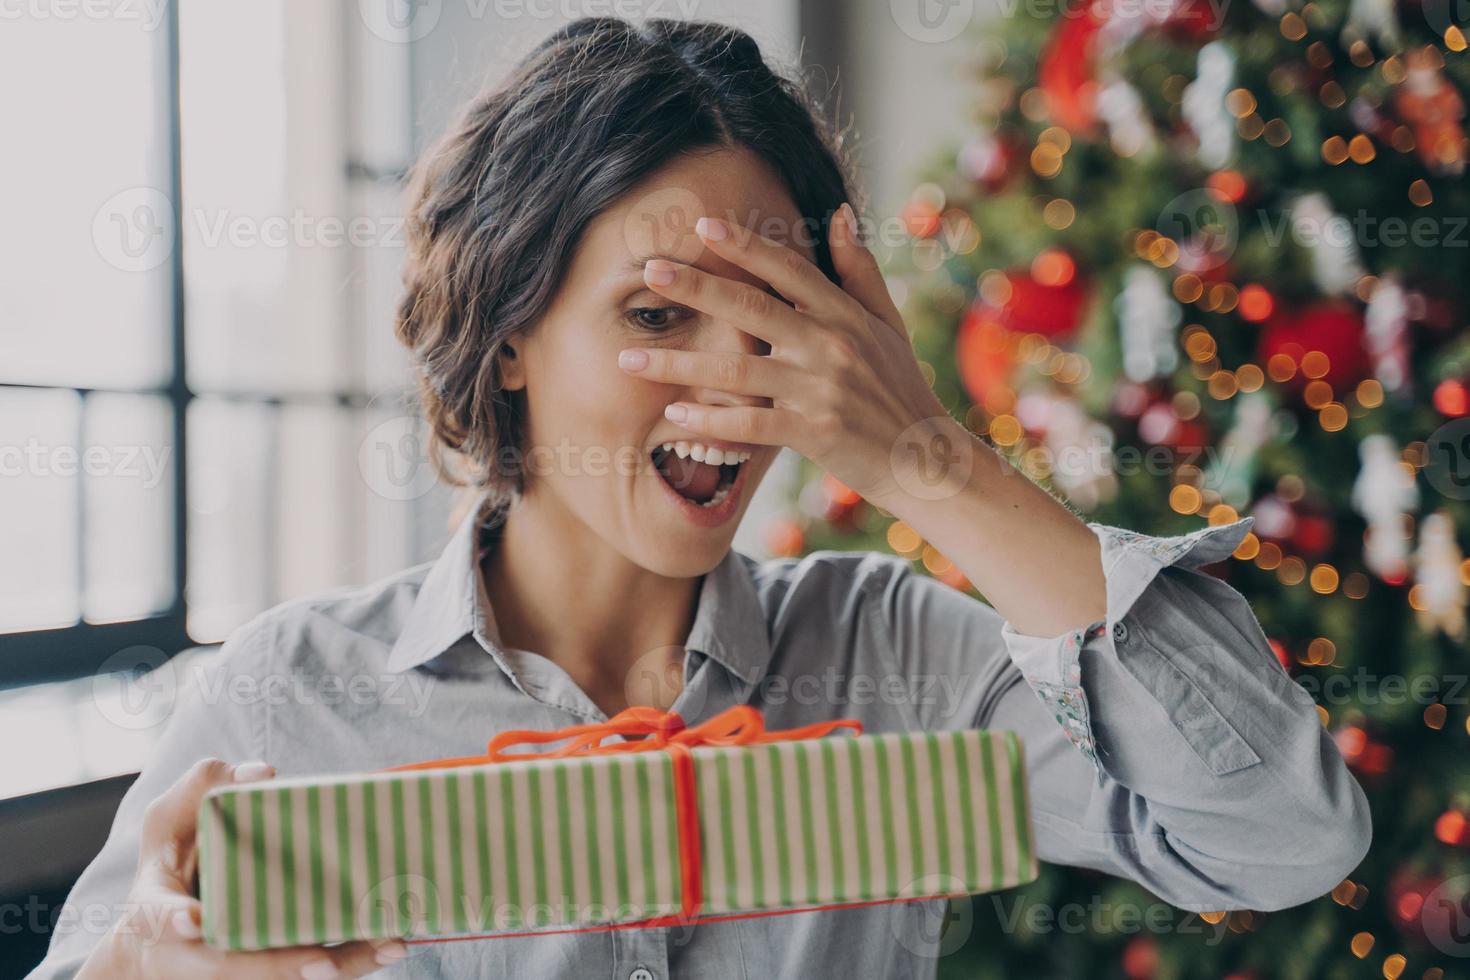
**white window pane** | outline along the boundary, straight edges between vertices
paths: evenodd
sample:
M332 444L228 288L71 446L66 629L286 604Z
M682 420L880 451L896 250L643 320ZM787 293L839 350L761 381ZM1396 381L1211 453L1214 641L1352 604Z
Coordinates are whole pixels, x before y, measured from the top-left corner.
M0 799L78 782L86 778L83 762L81 737L78 727L78 686L74 683L38 685L0 692L0 744L24 747L23 751L8 752L6 766L0 770Z
M345 154L341 105L333 97L341 65L333 44L340 44L340 12L334 5L267 2L188 0L180 7L181 154L189 383L197 390L311 391L344 388L352 367L345 355L343 293L350 266L344 213ZM295 51L297 43L310 50L310 58Z
M126 16L85 16L79 6L74 17L5 16L0 37L0 127L6 147L0 206L6 228L0 247L0 380L88 387L157 385L166 376L174 213L166 195L169 184L166 118L166 31L151 19L153 5L143 4Z
M173 597L173 485L172 410L168 401L160 397L97 393L84 400L84 438L88 448L86 457L84 614L87 621L102 622L136 618L168 609Z
M361 217L375 232L352 251L353 281L351 317L356 333L356 348L361 351L363 387L376 394L401 388L412 382L411 363L408 351L394 334L394 319L397 306L402 294L403 234L400 190L392 183L356 181L352 190L353 213Z
M234 628L268 605L270 589L268 544L269 507L283 502L271 500L271 472L275 455L271 441L271 408L265 405L200 398L191 404L188 416L188 578L186 594L189 607L186 627L191 637L200 642L221 642Z
M332 405L293 405L282 408L279 418L280 469L274 497L283 504L275 510L272 534L277 550L275 565L276 601L356 582L359 569L353 567L354 538L361 525L360 484L356 474L351 410Z
M82 463L78 449L80 398L70 390L0 389L0 632L71 625L78 620L78 475Z

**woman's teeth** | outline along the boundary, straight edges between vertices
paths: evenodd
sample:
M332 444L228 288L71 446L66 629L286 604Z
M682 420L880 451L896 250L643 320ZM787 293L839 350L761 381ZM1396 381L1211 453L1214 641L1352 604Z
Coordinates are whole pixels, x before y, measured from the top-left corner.
M714 447L708 447L701 443L689 441L665 442L661 447L665 451L673 450L680 458L691 458L712 465L720 465L742 463L750 459L753 453L747 451L724 450Z
M719 483L711 498L696 505L711 508L716 507L729 497L741 465L752 457L751 451L724 450L695 441L671 441L663 444L653 454L655 464L664 476L677 489L681 489L663 469L661 460L668 459L668 454L673 453L680 459L690 459L703 464L718 467L720 471ZM685 499L693 499L684 493Z

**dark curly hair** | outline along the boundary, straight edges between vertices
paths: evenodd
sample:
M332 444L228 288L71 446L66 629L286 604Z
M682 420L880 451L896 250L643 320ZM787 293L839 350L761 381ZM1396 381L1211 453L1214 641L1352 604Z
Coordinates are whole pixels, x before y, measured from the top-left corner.
M581 18L541 42L497 85L469 101L440 141L421 156L408 176L404 289L396 314L395 335L411 350L419 379L419 399L431 431L430 457L439 475L452 485L491 489L498 507L523 491L524 472L506 458L524 459L525 392L504 390L498 371L499 352L507 339L532 327L552 303L563 271L588 223L675 155L708 148L747 148L779 173L805 223L814 226L818 265L835 280L825 232L835 211L852 193L851 165L843 147L844 132L825 116L821 103L803 83L771 69L753 38L738 29L712 23L653 20L636 24L613 18Z

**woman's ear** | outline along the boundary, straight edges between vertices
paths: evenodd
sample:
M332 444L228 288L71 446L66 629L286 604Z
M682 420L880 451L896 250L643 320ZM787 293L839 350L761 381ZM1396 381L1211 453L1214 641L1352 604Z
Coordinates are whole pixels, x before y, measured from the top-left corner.
M518 390L524 387L526 382L524 367L524 360L520 355L518 344L507 341L502 343L497 354L497 358L502 388L508 390Z

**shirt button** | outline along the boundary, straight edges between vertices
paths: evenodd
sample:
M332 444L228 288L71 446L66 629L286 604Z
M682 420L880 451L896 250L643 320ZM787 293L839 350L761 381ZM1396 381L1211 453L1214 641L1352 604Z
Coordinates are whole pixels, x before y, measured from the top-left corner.
M1129 637L1129 631L1126 625L1121 621L1114 623L1113 632L1113 636L1116 643L1126 643Z
M632 971L629 976L629 980L655 980L654 974L650 970L640 967Z

